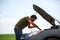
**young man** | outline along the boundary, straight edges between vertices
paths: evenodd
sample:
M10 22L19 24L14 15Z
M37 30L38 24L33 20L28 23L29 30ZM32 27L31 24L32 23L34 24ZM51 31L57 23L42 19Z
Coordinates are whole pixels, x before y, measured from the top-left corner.
M33 15L29 18L28 16L23 18L16 23L18 24L16 24L14 29L16 37L16 40L22 40L20 39L22 35L22 30L27 26L29 27L27 28L32 28L37 27L40 31L42 29L39 29L39 27L34 23L33 22L37 19L36 15ZM33 26L30 25L31 23L32 25Z

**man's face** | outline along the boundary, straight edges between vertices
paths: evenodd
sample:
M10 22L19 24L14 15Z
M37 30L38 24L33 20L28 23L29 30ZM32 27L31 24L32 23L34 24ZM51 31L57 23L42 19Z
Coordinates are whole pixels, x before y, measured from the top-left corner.
M31 18L31 20L33 23L36 19L35 18Z

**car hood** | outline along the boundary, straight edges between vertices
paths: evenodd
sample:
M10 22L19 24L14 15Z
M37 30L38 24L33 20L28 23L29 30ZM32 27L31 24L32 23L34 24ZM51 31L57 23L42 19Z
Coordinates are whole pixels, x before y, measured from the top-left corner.
M38 11L39 16L40 15L47 21L52 25L55 25L55 19L51 16L45 11L41 8L34 4L33 3L33 8L37 13Z

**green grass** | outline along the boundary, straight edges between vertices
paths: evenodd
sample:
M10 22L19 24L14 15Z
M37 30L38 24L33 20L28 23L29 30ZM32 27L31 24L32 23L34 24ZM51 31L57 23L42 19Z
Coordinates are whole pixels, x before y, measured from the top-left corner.
M15 35L13 34L0 34L0 40L15 40Z

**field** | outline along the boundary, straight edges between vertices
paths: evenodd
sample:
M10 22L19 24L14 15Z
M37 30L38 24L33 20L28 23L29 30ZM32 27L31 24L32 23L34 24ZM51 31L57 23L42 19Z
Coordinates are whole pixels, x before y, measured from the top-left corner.
M13 34L0 34L0 40L15 40L15 35Z

